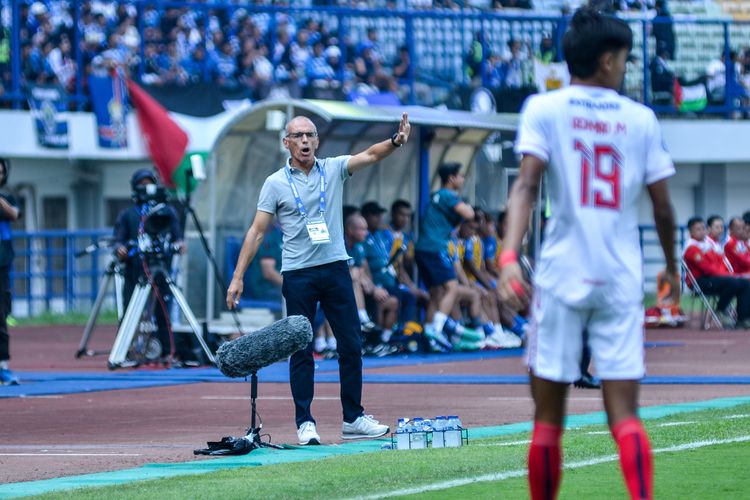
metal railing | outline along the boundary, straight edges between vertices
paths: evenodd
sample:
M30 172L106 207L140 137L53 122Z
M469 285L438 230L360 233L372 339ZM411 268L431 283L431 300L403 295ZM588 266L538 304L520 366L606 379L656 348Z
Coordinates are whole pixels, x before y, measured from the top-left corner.
M107 260L111 254L108 249L97 249L77 257L87 246L94 244L100 239L113 234L110 229L76 231L54 230L35 232L17 232L13 234L13 243L16 256L10 273L11 287L13 294L13 309L19 316L33 316L43 312L57 312L88 311L98 292L100 282Z
M195 18L207 23L210 16L230 19L240 9L244 9L263 33L263 42L271 51L277 40L277 29L287 17L299 26L309 19L315 20L336 34L341 52L340 69L346 64L348 52L365 39L367 28L375 28L386 62L395 60L399 47L406 46L412 63L404 80L409 89L406 99L410 104L418 103L418 83L426 86L434 93L451 96L456 88L469 87L467 53L475 38L482 46L480 76L485 85L489 84L488 54L504 54L510 39L520 40L534 52L539 46L543 32L553 33L557 61L562 53L561 42L569 18L520 10L512 14L474 11L360 9L329 7L286 7L144 0L129 0L122 2L136 9L137 30L141 38L132 71L136 79L144 74L146 61L144 8L156 5L163 12L172 7L188 9ZM673 25L677 46L676 59L669 61L675 74L687 81L701 77L710 62L718 59L723 54L728 62L731 48L741 49L750 37L750 21L717 20L693 16L660 21L626 15L626 19L633 29L635 40L634 55L637 59L632 65L624 90L631 97L652 106L657 111L664 113L678 112L673 102L654 101L650 71L656 45L651 34L653 24L667 22ZM26 63L20 48L31 41L20 39L27 19L20 19L21 5L30 4L30 0L5 0L10 13L10 80L0 101L16 109L26 107L27 91L22 67ZM81 29L76 29L81 19L81 1L73 0L69 12L73 25L72 35L73 57L77 64L73 90L66 98L70 109L87 110L89 99L85 87L85 65ZM719 98L714 98L701 113L727 114L748 111L747 99L742 95L744 86L738 83L733 64L725 64L725 90ZM199 43L205 50L207 42L204 35ZM209 80L208 70L204 69L202 80Z

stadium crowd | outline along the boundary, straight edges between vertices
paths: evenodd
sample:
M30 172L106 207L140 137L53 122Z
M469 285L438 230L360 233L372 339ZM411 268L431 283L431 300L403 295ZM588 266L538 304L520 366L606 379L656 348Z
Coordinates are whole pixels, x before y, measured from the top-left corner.
M102 0L86 0L77 9L67 0L43 0L19 4L21 69L21 86L44 84L58 85L73 95L78 87L87 95L87 74L116 65L125 67L145 84L159 86L186 86L199 82L213 82L224 90L255 101L276 92L293 97L322 96L328 98L345 99L382 94L378 102L393 103L405 102L418 71L407 47L380 41L393 35L385 27L373 25L362 32L342 32L312 18L281 12L272 13L257 11L229 3L225 7L199 8L144 4L140 11L133 3ZM560 60L553 31L543 30L530 38L513 36L501 44L484 39L479 32L464 50L461 63L466 81L449 83L482 83L491 89L525 89L534 93L533 58L547 62ZM274 6L305 7L323 5L358 8L508 11L517 14L534 8L530 0L503 0L460 2L449 0L373 0L365 2L273 2ZM651 64L653 91L672 89L671 80L675 73L670 66L676 47L669 22L655 24L653 30L661 51ZM11 88L10 8L3 7L3 28L0 34L0 96ZM733 52L738 84L746 97L750 76L750 49ZM723 87L723 61L717 60L705 69L711 89ZM608 3L608 10L641 10L654 7L648 2L632 1ZM414 90L421 104L437 104L427 91L417 83ZM655 15L670 20L665 1L657 2ZM78 64L85 78L77 83ZM563 4L562 15L569 13L568 4ZM272 5L267 0L255 5ZM540 44L529 41L541 37ZM427 77L440 78L439 73Z

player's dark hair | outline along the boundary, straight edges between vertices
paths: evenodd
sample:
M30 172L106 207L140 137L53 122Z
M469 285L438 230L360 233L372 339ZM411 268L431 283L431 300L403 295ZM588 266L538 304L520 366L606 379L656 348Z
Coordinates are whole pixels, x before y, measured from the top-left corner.
M710 226L717 220L721 220L723 223L723 219L721 216L717 215L710 215L707 219L706 224L708 225L706 226Z
M633 37L631 29L626 22L616 17L604 14L591 7L586 6L577 10L572 19L570 28L563 37L563 51L570 75L580 78L589 78L597 71L600 57L607 52L616 51L626 48L630 50L633 45Z
M397 212L399 210L405 208L411 210L412 208L411 204L407 201L402 199L397 199L392 203L391 208L391 213L393 214Z
M693 216L688 220L687 224L688 230L692 229L693 226L698 223L704 223L703 219L699 216Z
M448 181L450 177L458 174L461 169L461 164L452 162L442 164L438 169L438 173L441 180L441 184L445 185Z
M744 212L742 217L745 223L750 225L750 211L745 211L747 212Z

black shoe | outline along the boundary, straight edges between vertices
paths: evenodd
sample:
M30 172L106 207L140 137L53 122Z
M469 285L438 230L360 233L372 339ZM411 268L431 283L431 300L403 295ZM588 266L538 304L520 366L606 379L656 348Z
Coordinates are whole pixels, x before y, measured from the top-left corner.
M587 372L583 374L581 378L574 383L575 388L593 389L600 389L601 385L598 379L597 379Z

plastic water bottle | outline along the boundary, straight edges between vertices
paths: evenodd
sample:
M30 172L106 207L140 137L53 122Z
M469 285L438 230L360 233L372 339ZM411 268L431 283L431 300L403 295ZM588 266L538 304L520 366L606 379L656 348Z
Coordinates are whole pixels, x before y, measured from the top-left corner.
M445 447L459 447L462 445L461 432L461 422L458 416L452 415L454 416L448 416L447 420L445 436Z
M433 429L433 437L432 444L433 448L445 448L445 440L446 416L438 416L434 418Z
M424 430L424 419L420 417L416 417L412 419L413 430L410 434L410 449L422 449L426 448L426 433Z
M396 436L396 447L398 450L409 449L410 433L411 426L410 422L408 418L400 418L397 423Z

